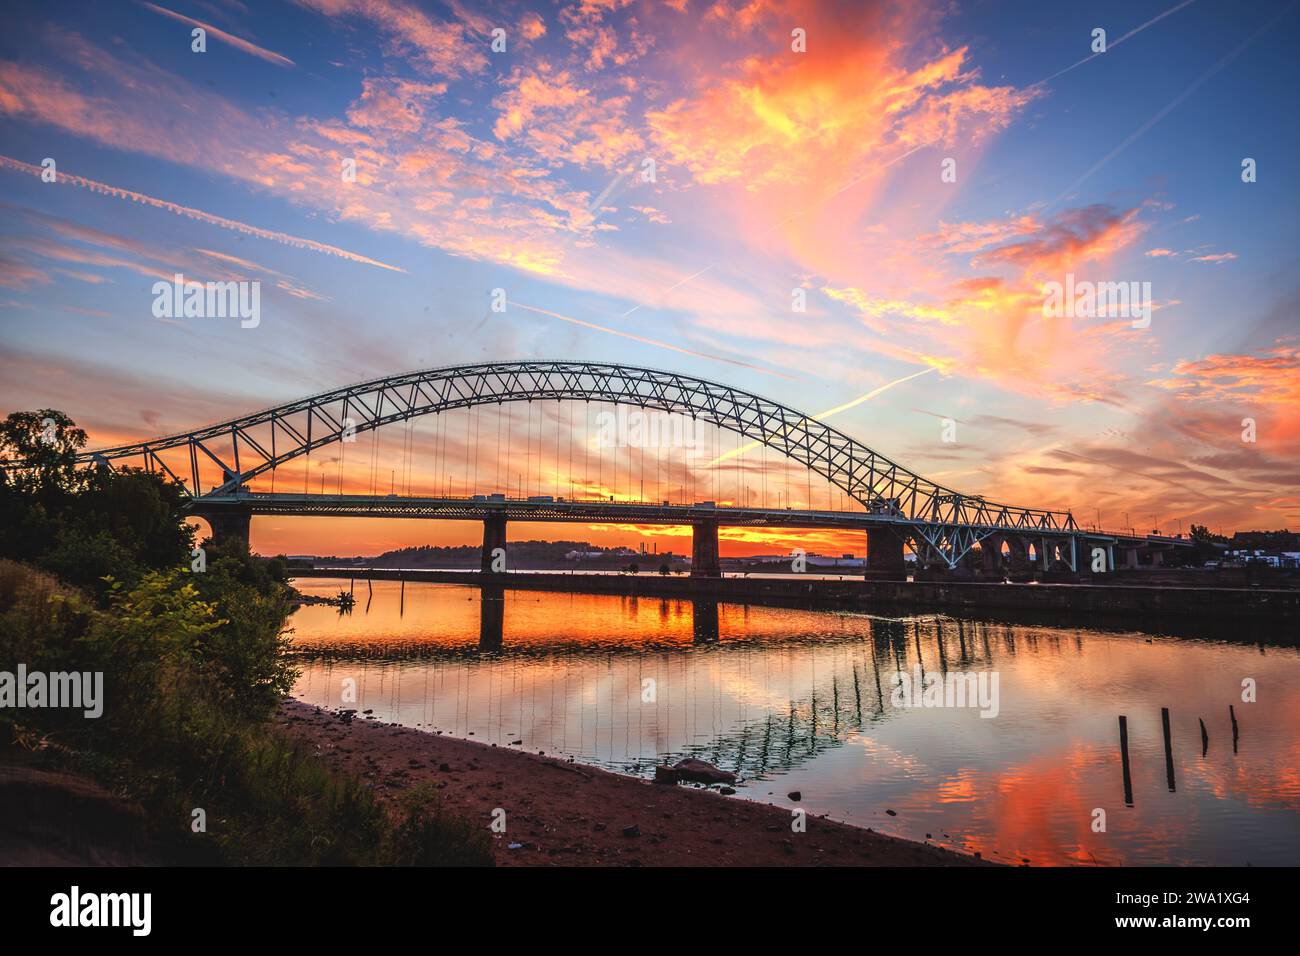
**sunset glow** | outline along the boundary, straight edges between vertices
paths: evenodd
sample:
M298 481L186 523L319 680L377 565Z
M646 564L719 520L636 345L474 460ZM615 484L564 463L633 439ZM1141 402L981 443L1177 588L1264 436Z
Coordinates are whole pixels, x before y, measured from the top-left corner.
M64 410L101 446L183 430L385 373L489 359L578 358L668 368L744 388L816 416L937 482L999 500L1073 511L1082 524L1226 530L1300 524L1300 340L1294 306L1300 162L1294 123L1261 123L1288 110L1283 91L1295 88L1294 18L1271 4L1230 17L1216 3L1112 3L1092 9L969 11L962 4L608 0L572 6L308 0L275 4L274 17L218 0L208 3L12 5L15 28L0 42L2 403ZM291 485L455 487L462 493L502 491L515 479L461 414L438 443L433 422L389 427L377 444L279 477ZM258 518L252 544L262 552L369 554L403 545L477 542L475 524ZM150 287L179 273L199 281L260 280L261 324L152 316ZM1150 327L1119 318L1044 318L1043 285L1071 274L1096 282L1150 282ZM722 440L643 493L736 501L747 494L739 445ZM861 554L860 536L732 530L723 534L724 554L808 549ZM511 527L511 537L550 535L681 550L682 535L661 527ZM622 499L642 493L635 460L601 480L569 468L558 451L537 482ZM825 507L832 492L797 473L783 501ZM1098 22L1113 37L1108 53L1092 56L1087 39ZM474 448L475 466L448 478L445 466ZM565 444L587 439L558 413ZM206 52L191 52L192 28L208 30ZM506 50L490 48L494 29L505 28ZM1257 179L1242 181L1243 159L1257 163ZM955 422L956 441L941 439L941 421Z

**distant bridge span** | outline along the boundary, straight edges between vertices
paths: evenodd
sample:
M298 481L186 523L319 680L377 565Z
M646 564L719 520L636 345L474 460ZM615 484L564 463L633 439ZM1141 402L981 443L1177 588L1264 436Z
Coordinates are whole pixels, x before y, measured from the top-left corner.
M1115 536L1080 530L1070 512L1008 505L942 486L898 464L842 432L792 408L741 389L677 373L629 365L576 361L520 361L459 365L388 376L314 395L195 430L79 454L78 463L93 465L131 464L171 476L190 498L189 511L208 520L215 534L246 534L253 513L320 514L327 498L354 498L366 496L273 496L278 502L248 491L248 482L292 460L356 434L425 415L482 405L553 400L597 401L623 404L699 419L771 448L814 472L865 507L865 514L796 512L786 508L784 526L819 524L864 527L868 535L868 573L895 577L903 571L903 542L910 539L918 555L955 569L972 558L972 549L981 542L1008 546L1013 566L1032 544L1044 567L1055 561L1079 571L1085 542L1102 545L1113 568ZM717 527L736 513L771 509L724 509L686 514L696 531L693 574L717 574ZM504 547L506 510L484 508L484 562L493 547ZM591 520L574 501L551 520ZM367 509L373 516L385 510L373 502ZM661 509L648 522L668 517ZM813 514L839 514L818 521ZM757 515L736 523L758 523Z

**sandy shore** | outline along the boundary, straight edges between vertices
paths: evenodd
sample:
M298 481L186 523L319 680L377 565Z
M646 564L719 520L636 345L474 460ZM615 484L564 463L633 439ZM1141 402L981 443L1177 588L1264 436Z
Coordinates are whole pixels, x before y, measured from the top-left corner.
M427 783L438 789L452 810L488 828L494 808L505 809L507 833L493 838L497 865L744 866L942 866L981 865L979 860L939 848L808 815L805 833L793 833L791 810L688 786L660 785L551 757L428 733L363 718L348 719L297 701L286 701L277 719L289 735L310 743L329 766L351 772L370 782L381 799L392 799L411 786Z

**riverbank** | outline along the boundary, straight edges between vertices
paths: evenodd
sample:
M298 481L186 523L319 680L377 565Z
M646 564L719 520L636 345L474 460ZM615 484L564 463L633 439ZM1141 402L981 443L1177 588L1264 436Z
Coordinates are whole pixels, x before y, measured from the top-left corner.
M496 864L502 866L970 866L984 861L943 849L808 815L806 833L791 832L793 800L787 809L692 787L660 785L553 757L483 744L358 717L349 718L290 699L283 704L277 721L290 738L309 743L328 769L356 774L370 783L378 800L395 804L403 794L423 784L435 788L448 809L487 828L495 808L505 809L507 832L491 841Z

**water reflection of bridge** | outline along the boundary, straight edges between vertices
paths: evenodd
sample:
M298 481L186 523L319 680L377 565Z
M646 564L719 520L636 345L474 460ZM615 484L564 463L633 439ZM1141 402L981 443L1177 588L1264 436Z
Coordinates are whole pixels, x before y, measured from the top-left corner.
M892 619L855 614L820 615L844 625L836 631L738 637L726 619L744 611L714 602L653 601L663 605L691 604L691 643L642 643L594 648L562 641L510 643L504 589L483 588L478 643L452 646L416 642L300 648L299 657L334 672L353 664L375 670L394 710L414 710L401 685L412 668L436 673L445 666L456 672L453 701L419 702L428 725L444 729L448 714L458 724L452 733L471 733L512 707L524 686L554 709L527 734L521 726L506 733L530 737L529 745L551 752L575 753L574 731L581 737L575 751L615 769L644 774L663 760L696 755L749 780L787 771L851 740L858 733L895 715L890 700L892 674L919 666L924 674L992 669L995 659L1016 655L1020 642L1075 643L1066 632L1015 632L1010 626L945 618ZM701 690L697 670L687 674L686 657L698 653L717 655L717 668L746 690L723 689L721 678ZM482 700L458 671L466 666L499 669ZM749 674L750 665L767 667L773 658L784 660L791 672L780 693L772 674ZM643 675L654 673L663 681L657 702L640 701ZM626 730L626 744L619 753L617 730ZM651 753L638 745L653 739ZM631 729L648 723L649 733Z

